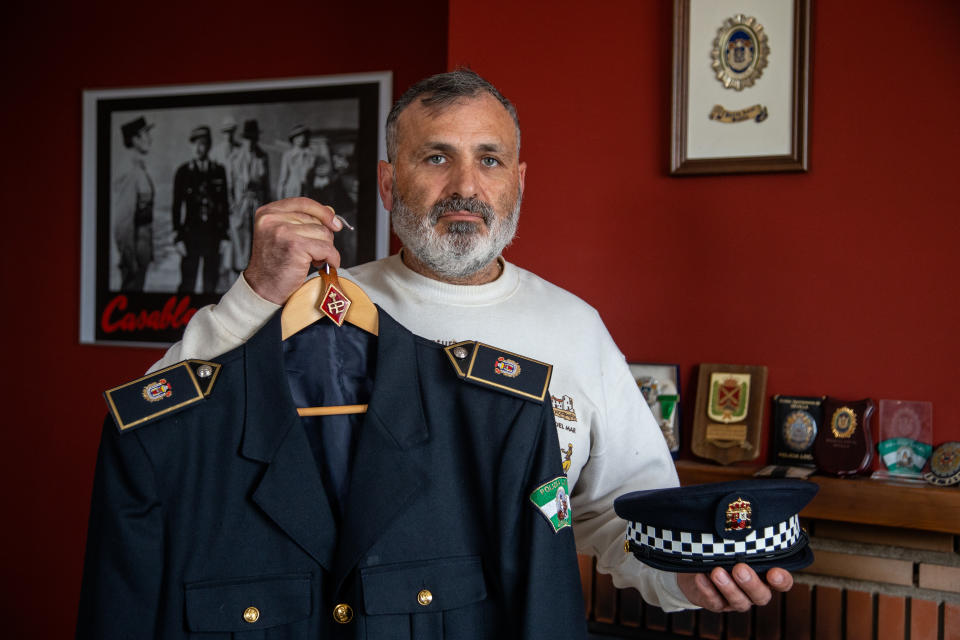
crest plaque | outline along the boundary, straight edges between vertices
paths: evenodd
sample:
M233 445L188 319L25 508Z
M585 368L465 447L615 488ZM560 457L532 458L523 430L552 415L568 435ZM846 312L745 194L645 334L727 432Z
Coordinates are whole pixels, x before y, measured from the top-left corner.
M773 413L771 441L773 448L773 463L778 465L811 467L815 466L812 451L814 441L823 421L823 397L805 397L777 395L772 398Z
M759 448L762 429L767 370L764 366L701 364L699 370L692 443L691 448L694 454L726 464L738 461L756 459L760 453Z
M824 426L817 434L813 447L813 453L816 465L820 471L837 476L846 476L864 473L869 469L873 458L873 441L869 422L875 405L870 398L856 401L845 401L827 396L824 401Z

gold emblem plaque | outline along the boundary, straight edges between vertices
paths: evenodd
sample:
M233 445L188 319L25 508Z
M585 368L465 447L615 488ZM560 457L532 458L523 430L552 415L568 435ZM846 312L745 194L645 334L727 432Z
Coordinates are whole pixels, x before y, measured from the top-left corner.
M716 73L716 78L727 88L739 91L751 86L761 77L763 69L767 66L767 60L770 53L767 36L762 25L755 18L738 14L725 21L718 31L711 54L713 60L712 67Z

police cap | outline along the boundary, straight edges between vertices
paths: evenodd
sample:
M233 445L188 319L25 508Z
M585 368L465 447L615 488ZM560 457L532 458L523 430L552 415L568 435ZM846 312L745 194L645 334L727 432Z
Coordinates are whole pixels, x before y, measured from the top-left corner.
M810 481L787 479L751 479L635 492L619 496L614 503L616 514L628 521L626 549L642 562L659 569L674 572L706 572L717 566L728 567L743 561L760 573L774 567L792 570L808 566L813 560L806 533L800 527L798 514L819 490L818 485Z

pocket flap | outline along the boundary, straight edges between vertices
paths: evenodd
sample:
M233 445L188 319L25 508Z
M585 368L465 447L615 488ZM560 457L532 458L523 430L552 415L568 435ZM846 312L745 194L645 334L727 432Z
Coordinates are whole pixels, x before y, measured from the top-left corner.
M451 609L483 600L487 596L480 556L465 557L392 564L365 568L360 570L365 611L370 615L386 614L421 613Z
M309 617L311 613L311 578L309 574L294 574L296 575L262 576L185 584L186 617L189 630L195 632L240 632L292 623Z

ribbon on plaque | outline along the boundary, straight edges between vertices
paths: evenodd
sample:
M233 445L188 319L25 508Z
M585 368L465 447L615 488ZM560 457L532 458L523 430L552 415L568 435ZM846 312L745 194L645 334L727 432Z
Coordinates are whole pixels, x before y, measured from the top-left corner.
M768 111L766 106L758 104L745 109L730 111L725 108L721 105L715 105L712 109L709 115L710 120L726 123L736 123L750 120L754 120L758 123L763 122L768 116Z

